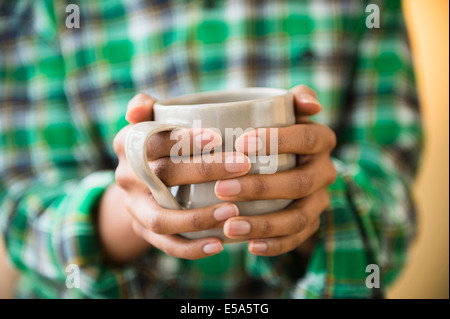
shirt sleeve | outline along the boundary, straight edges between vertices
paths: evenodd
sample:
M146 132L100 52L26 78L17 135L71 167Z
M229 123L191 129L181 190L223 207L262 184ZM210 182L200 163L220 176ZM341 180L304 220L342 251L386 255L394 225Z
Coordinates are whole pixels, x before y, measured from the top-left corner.
M101 162L92 156L95 152L82 147L83 137L78 136L64 92L64 64L60 53L52 15L43 1L8 1L0 5L1 16L0 31L0 137L0 225L11 261L21 271L24 283L32 281L23 297L39 297L58 298L61 292L67 290L69 297L118 297L120 292L117 283L121 281L121 272L103 266L99 251L95 221L95 213L99 199L104 191L114 180L113 170L102 170ZM74 268L66 267L73 264L76 268L80 285L79 289L66 289L66 280Z
M360 24L351 80L346 98L341 107L341 121L336 131L338 142L333 159L338 172L338 179L329 189L331 203L328 209L322 214L319 240L303 277L294 283L290 296L296 298L381 298L388 287L398 275L408 258L408 249L414 237L416 229L415 213L411 195L411 187L418 163L422 142L422 132L411 56L400 1L377 2L380 8L380 29L370 29L366 27L364 16ZM248 255L250 272L271 282L279 282L292 264L292 252L283 258L291 262L282 263L282 258L264 259Z

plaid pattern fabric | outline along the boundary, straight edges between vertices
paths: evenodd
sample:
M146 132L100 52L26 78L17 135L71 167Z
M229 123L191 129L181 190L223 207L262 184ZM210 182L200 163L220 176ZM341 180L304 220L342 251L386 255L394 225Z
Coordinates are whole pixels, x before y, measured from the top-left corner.
M11 260L23 274L16 294L21 297L66 298L86 297L101 298L225 297L364 298L379 297L396 277L407 259L407 249L415 232L415 218L409 189L418 161L422 137L411 59L399 1L375 2L381 8L379 29L369 29L365 26L367 1L181 1L110 0L106 1L43 1L19 0L0 2L0 224ZM337 131L338 144L333 157L340 176L330 188L331 204L323 214L318 244L308 263L294 252L271 258L250 255L243 244L227 245L221 254L196 261L177 260L154 249L134 263L122 268L105 265L100 258L94 216L101 193L114 181L113 171L117 162L112 146L114 136L125 124L126 103L139 91L161 98L193 92L253 86L289 88L305 83L316 90L324 109L315 119ZM377 264L381 271L381 289L369 289L365 285L367 264ZM80 9L80 29L65 27L66 6L76 2ZM81 285L79 289L65 287L69 263L80 266Z

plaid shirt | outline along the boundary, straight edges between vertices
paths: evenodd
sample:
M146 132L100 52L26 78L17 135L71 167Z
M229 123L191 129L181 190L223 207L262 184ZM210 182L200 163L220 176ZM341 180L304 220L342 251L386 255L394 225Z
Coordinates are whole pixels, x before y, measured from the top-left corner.
M167 297L254 297L261 296L307 298L379 297L396 277L407 259L407 251L415 232L415 217L410 191L421 147L421 126L410 53L399 1L376 2L380 8L380 29L366 27L366 1L150 1L138 0L78 1L80 12L80 28L66 28L66 6L76 1L18 1L2 1L0 11L0 224L10 258L22 274L16 293L21 297L67 298L88 297L158 298ZM304 83L317 91L324 110L313 119L327 125L336 132L339 144L332 156L340 176L329 189L331 200L329 208L322 214L318 243L308 263L294 252L275 257L260 257L249 254L243 244L229 245L218 255L195 261L172 258L155 249L125 267L113 267L102 262L95 223L95 214L101 193L113 182L117 159L112 148L114 135L127 124L124 118L127 102L139 91L161 98L194 92L254 86L289 88ZM380 290L366 287L368 264L377 264L381 272ZM80 288L69 289L66 285L71 263L79 266Z

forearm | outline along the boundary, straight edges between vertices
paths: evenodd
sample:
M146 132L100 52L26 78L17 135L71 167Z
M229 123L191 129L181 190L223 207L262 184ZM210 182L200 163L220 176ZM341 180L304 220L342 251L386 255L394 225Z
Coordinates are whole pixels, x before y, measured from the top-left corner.
M105 261L116 264L124 264L138 257L150 248L150 244L140 237L135 234L132 228L132 218L126 210L124 203L125 199L125 192L114 183L106 190L102 197L99 205L97 222L98 226L100 244Z

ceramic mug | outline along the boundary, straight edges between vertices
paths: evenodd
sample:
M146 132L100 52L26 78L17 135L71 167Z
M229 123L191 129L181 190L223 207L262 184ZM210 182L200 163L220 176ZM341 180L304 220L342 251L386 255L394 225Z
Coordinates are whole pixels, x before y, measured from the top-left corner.
M193 209L217 204L224 201L217 198L214 191L215 181L199 184L184 185L168 188L154 173L150 168L146 157L148 140L151 136L160 132L193 128L199 124L204 128L211 128L222 136L221 151L235 151L234 142L238 135L249 130L259 128L274 128L288 126L295 124L295 120L293 96L290 91L272 88L245 88L233 90L207 92L186 95L159 101L154 106L154 121L143 122L133 125L127 135L125 149L127 158L135 174L147 184L153 196L160 206L169 209ZM274 155L265 155L249 156L251 167L249 174L273 173L290 169L296 167L296 156L292 154L278 154ZM238 207L240 216L262 214L282 210L293 201L284 199L258 200L233 203ZM209 237L218 237L225 243L241 241L227 238L221 228L179 234L190 239ZM227 135L231 133L237 134L230 139Z

